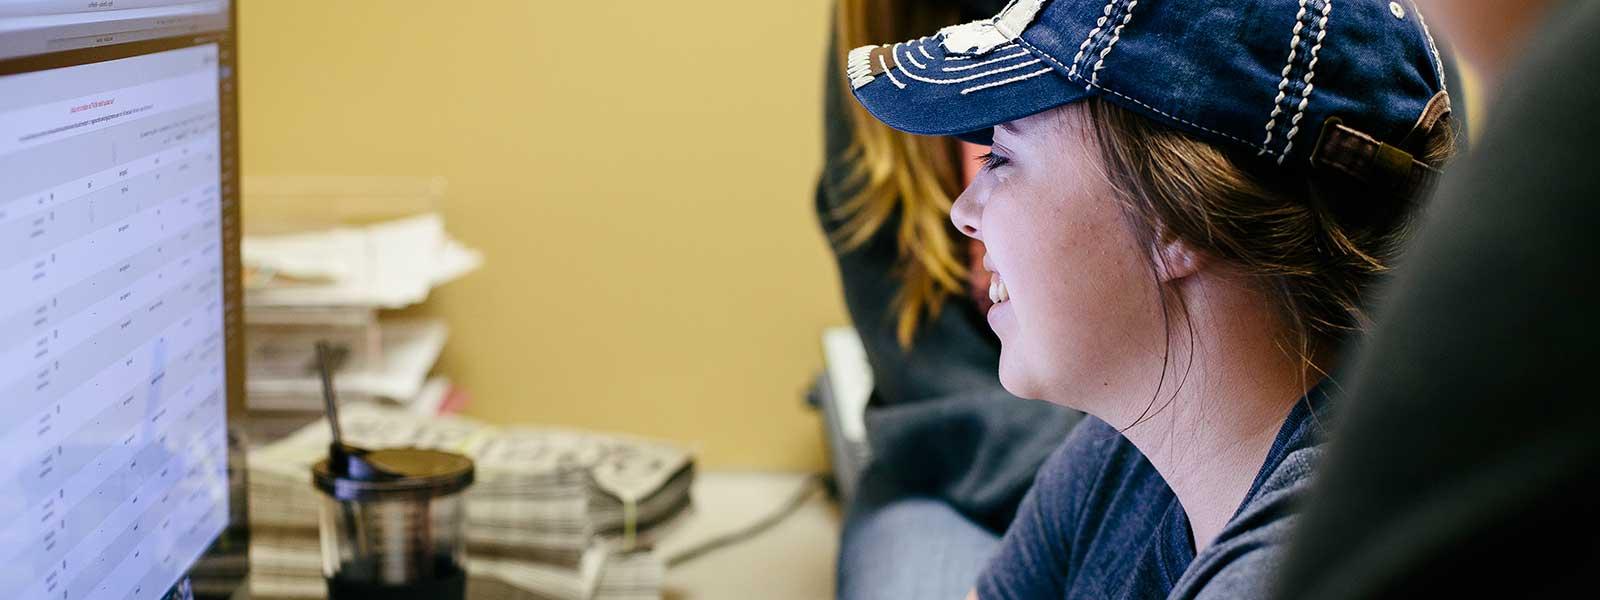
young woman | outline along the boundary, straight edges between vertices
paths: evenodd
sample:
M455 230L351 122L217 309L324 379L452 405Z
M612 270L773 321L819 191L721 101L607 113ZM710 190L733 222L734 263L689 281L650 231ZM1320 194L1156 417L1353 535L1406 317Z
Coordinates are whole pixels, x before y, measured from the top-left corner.
M996 375L1000 346L982 317L988 305L988 272L981 267L982 244L964 236L950 223L950 206L978 165L969 158L987 150L948 138L915 136L895 131L872 118L852 100L840 59L831 63L825 115L828 154L816 200L819 218L835 248L847 306L865 346L874 377L874 396L867 423L873 454L850 501L838 559L837 596L842 600L900 600L906 598L957 597L973 586L1040 465L1082 415L1061 407L1018 399L1004 391ZM831 55L842 58L850 48L878 40L899 38L993 14L1005 4L1000 0L838 0Z
M907 42L853 49L845 66L856 98L889 126L913 133L961 136L993 143L982 171L956 202L951 215L959 230L988 246L984 267L994 273L987 321L1002 341L999 378L1010 392L1083 410L1091 415L1045 465L974 593L985 600L1036 598L1252 597L1265 594L1300 491L1314 462L1343 341L1366 324L1365 304L1402 245L1410 218L1453 146L1443 65L1419 13L1408 3L1285 0L1186 2L1155 0L1013 0L999 16Z

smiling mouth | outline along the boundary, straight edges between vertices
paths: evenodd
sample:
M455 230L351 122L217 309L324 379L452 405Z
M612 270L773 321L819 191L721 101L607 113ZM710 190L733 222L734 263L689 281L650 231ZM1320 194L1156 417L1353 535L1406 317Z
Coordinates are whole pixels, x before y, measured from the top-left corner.
M997 273L985 257L984 266L991 274L989 289L988 288L989 299L996 305L1006 302L1010 299L1009 290L998 272Z

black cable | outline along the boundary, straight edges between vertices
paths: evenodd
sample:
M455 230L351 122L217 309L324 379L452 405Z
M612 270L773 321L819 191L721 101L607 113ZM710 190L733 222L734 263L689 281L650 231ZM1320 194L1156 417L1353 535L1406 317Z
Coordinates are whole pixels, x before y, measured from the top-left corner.
M718 550L753 538L780 523L796 512L822 487L824 476L817 474L810 474L801 484L784 506L773 513L746 527L717 536L679 552L667 558L665 563L668 568L672 568Z

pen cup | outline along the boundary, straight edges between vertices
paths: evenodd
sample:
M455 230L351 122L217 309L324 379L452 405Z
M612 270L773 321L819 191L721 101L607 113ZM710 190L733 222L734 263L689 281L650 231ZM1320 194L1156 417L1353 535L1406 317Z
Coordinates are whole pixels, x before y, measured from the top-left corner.
M465 511L463 493L473 480L472 460L457 454L412 448L365 451L354 449L348 456L341 452L313 466L313 484L322 494L319 529L325 578L331 600L377 598L401 600L420 599L462 600L465 596Z

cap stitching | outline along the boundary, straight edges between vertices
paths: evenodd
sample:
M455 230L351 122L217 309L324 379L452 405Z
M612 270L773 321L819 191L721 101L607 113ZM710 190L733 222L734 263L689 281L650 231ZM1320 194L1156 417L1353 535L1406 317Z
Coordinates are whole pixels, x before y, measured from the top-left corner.
M1286 141L1284 149L1278 159L1278 164L1283 164L1293 148L1293 140L1300 129L1299 124L1303 117L1314 87L1313 80L1320 50L1327 32L1327 26L1333 2L1332 0L1325 0L1317 26L1316 42L1309 51L1309 60L1299 103L1295 114L1290 121L1291 127L1286 136Z
M1287 89L1293 67L1298 56L1298 51L1301 41L1301 34L1307 9L1308 0L1299 0L1299 9L1296 15L1291 41L1289 54L1282 72L1282 78L1277 87L1278 92L1273 102L1273 107L1266 125L1266 136L1260 146L1261 150L1257 155L1264 155L1268 153L1277 124L1277 119L1283 112L1283 103L1287 96Z
M994 29L1009 40L1020 37L1021 33L1034 23L1047 0L1011 0L993 20ZM1022 14L1018 10L1026 11L1026 19L1019 19L1015 16ZM1026 1L1029 6L1020 6Z
M1125 14L1120 23L1114 28L1112 38L1108 44L1099 54L1099 58L1091 74L1091 82L1098 82L1098 74L1104 67L1105 60L1112 49L1120 39L1120 35L1124 28L1131 20L1135 8L1138 4L1139 0L1131 0L1124 9Z
M1181 118L1156 108L1142 101L1091 81L1087 86L1098 89L1134 103L1150 111L1182 124L1240 143L1248 147L1261 149L1266 153L1275 153L1268 148L1254 144L1243 139ZM1062 71L1068 70L1067 66L1047 52L1030 43L1024 37L1019 37L1016 41L1058 67ZM1084 78L1068 73L1067 78L1080 80Z
M981 58L981 56L946 55L942 60L947 61L960 61L971 60L975 58ZM1011 49L1017 47L1016 42L1012 42L996 47L989 52L991 53Z
M960 92L963 96L973 92L1002 86L1030 79L1054 71L1054 67L1047 66L1034 72L1018 76L995 82L980 85L964 89Z
M943 67L940 71L947 72L956 72L969 70L979 67L1004 61L1023 56L1027 56L1029 54L1027 50L1023 49L1013 54L983 62L963 66L953 67Z
M1227 138L1253 148L1259 148L1267 153L1277 154L1269 149L1261 147L1236 136L1212 129L1184 119L1180 118L1156 108L1142 101L1101 85L1090 82L1089 86L1099 89L1135 103L1151 111L1173 120L1209 133Z
M1083 60L1086 52L1094 38L1102 29L1107 22L1109 18L1116 0L1108 0L1102 12L1103 13L1079 47L1076 56L1074 57L1072 66L1068 71L1069 76L1077 76L1078 66Z
M876 80L871 71L871 53L880 46L867 45L855 48L849 52L846 62L847 66L846 75L850 81L853 89L858 89Z
M908 50L906 50L905 53L907 59L914 65L919 69L928 69L927 65L924 64L917 60L913 54Z
M898 57L898 43L892 53L895 57L896 68L900 68L901 74L912 80L937 85L952 85L972 81L986 77L1019 69L1042 62L1038 58L1009 66L993 69L975 74L953 79L935 79L921 76L904 68Z
M904 89L908 86L895 78L892 71L881 53L877 57L879 63L882 68L884 73L898 89ZM900 65L899 64L898 58L896 58L896 66Z
M1449 93L1442 59L1430 29L1427 25L1423 14L1418 5L1412 0L1412 12L1416 15L1418 22L1422 29L1430 52L1433 65L1441 90Z
M948 27L940 30L943 35L942 44L947 53L985 55L1019 37L1022 31L1035 21L1047 0L1012 0L994 17Z

